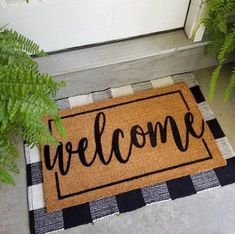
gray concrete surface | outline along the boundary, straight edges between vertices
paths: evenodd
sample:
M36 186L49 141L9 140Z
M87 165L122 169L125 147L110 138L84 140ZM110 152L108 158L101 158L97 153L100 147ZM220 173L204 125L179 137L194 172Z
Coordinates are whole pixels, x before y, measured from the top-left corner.
M218 188L202 192L196 195L172 201L168 201L149 206L135 211L120 215L116 215L96 221L94 225L90 224L71 229L59 233L101 234L111 233L116 234L122 233L123 234L128 233L138 234L142 233L177 234L195 233L206 234L211 233L220 234L231 234L235 233L235 184L222 188ZM25 164L23 156L22 143L18 143L22 154L18 161L22 173L16 178L16 186L12 187L0 184L0 233L3 234L7 233L12 234L25 234L29 233L29 224L27 207L26 188L26 183ZM219 82L216 98L210 104L234 149L235 147L235 96L229 103L224 104L222 100L222 92L228 77L228 70L231 66L227 65L227 70L223 73L222 78ZM201 86L203 93L207 98L209 79L212 69L203 69L194 73Z

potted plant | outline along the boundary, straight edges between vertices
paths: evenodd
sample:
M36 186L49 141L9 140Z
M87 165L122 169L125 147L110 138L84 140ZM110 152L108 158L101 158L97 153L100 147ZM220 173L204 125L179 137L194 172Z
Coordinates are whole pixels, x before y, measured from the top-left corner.
M57 141L51 134L41 118L46 115L54 119L58 132L65 137L65 131L58 115L58 107L54 100L57 90L65 85L63 82L58 83L49 75L40 73L38 69L38 64L32 59L31 55L40 56L46 56L45 52L39 49L39 46L32 41L14 31L7 29L4 27L0 29L0 181L9 184L15 184L11 173L20 173L16 164L15 159L18 154L14 141L15 136L19 135L30 147L40 144L56 143Z
M235 0L205 0L206 7L205 14L203 19L203 23L206 27L206 35L209 42L207 53L211 56L216 56L218 64L213 73L211 79L210 86L209 99L213 98L215 93L217 80L219 79L223 65L226 60L231 53L235 52L235 23L233 17L234 12L235 8ZM235 67L233 67L224 95L224 100L227 101L230 99L233 94L235 86Z

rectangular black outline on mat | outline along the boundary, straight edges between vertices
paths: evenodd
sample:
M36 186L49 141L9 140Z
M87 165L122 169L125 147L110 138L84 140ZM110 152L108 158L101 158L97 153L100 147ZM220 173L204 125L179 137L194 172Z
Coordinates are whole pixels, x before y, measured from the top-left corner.
M75 196L89 192L107 187L137 179L166 171L178 168L208 160L213 159L213 158L206 142L202 137L202 141L209 156L189 162L184 163L166 168L161 169L139 175L132 177L124 179L95 187L81 191L69 194L63 195L61 195L59 179L58 173L56 171L55 174L56 185L58 200L61 200L70 197ZM177 93L179 93L187 109L188 112L190 109L181 90L178 90L174 91L165 93L137 99L125 102L112 105L104 107L73 114L72 115L62 116L61 119L69 118L84 114L86 114L94 112L112 108L124 105L132 104L133 103L163 96L170 95ZM48 121L48 126L50 131L52 132L51 123L54 120L50 119Z

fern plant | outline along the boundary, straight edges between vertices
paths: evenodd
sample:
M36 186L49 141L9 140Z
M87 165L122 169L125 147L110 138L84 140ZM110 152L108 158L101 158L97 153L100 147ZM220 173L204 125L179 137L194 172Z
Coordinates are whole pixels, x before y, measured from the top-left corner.
M203 22L206 27L206 34L209 40L208 50L209 56L216 56L218 65L212 74L210 84L209 99L211 100L214 96L216 88L216 84L220 76L223 65L227 58L229 54L235 52L235 22L230 22L229 17L235 9L235 0L205 0L206 5L206 9L205 16ZM235 86L235 67L233 67L230 78L227 85L224 95L224 100L227 101L230 99L233 94Z
M55 122L58 132L65 137L65 132L58 114L58 106L53 100L58 89L64 86L63 82L57 83L49 75L40 73L38 69L38 65L29 55L44 56L45 52L39 49L39 46L32 41L14 31L2 28L0 30L0 181L9 184L15 184L11 173L20 173L15 160L18 154L14 141L15 136L19 135L25 141L28 146L32 147L39 144L43 144L56 143L57 141L43 122L42 118L49 115Z

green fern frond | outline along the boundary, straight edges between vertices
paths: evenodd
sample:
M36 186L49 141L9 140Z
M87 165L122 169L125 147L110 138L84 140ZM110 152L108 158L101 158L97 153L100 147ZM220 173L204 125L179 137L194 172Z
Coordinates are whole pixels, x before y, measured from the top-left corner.
M0 134L0 181L1 181L8 184L14 184L14 181L12 177L7 171L10 171L16 174L20 173L19 172L19 170L16 164L15 159L18 155L18 153L12 141L11 141L9 136L7 137Z
M31 70L36 70L38 69L38 65L35 61L31 59L30 55L29 55L23 51L17 50L15 50L7 45L1 44L1 41L0 44L0 64L3 65L11 65L20 67L22 66L26 67Z
M233 29L233 30L225 36L224 42L222 47L219 52L218 57L217 56L219 63L220 63L224 62L226 55L227 55L233 51L234 51L235 47L235 25Z
M212 74L210 83L209 96L209 100L212 100L215 94L216 85L221 73L222 65L219 65L219 67L218 65Z
M0 34L0 43L4 45L7 45L16 50L24 51L32 55L40 56L44 56L47 54L42 50L40 50L39 46L31 40L30 40L22 35L12 30L6 29L4 29Z
M32 147L41 144L58 144L57 139L51 133L43 120L46 116L52 119L60 136L66 137L66 134L58 113L58 107L54 100L57 90L65 85L63 82L55 82L51 76L38 72L38 64L31 58L30 54L46 55L34 42L15 32L3 28L0 32L0 181L10 184L14 183L11 173L19 173L15 160L17 153L13 140L13 136L17 135L21 136L28 146Z
M225 102L229 100L232 96L235 89L235 67L233 67L233 70L230 77L229 83L226 88L224 96L224 100Z
M202 21L206 27L206 35L209 41L207 51L210 57L217 57L218 65L212 75L210 83L209 99L211 100L214 96L216 87L216 83L220 76L222 67L226 59L229 54L235 51L235 23L231 23L228 21L228 17L235 8L235 0L205 0L206 6L205 16ZM233 79L231 77L229 85L226 90L225 95L225 100L228 100L228 97L231 97L231 92L233 92Z
M224 40L224 35L221 35L221 34L217 36L214 40L210 40L208 44L207 51L208 54L211 58L214 57L216 56L214 55L218 55L220 51L222 46L223 46Z
M64 82L62 82L56 83L49 75L40 73L37 71L33 69L34 70L29 70L27 66L25 67L11 66L11 67L4 65L5 66L0 66L0 93L9 93L9 90L13 96L17 93L17 94L27 96L33 92L34 93L38 93L42 95L47 95L51 97L52 98L54 98L58 89L64 86Z
M6 184L13 185L15 185L15 183L13 178L6 170L1 167L0 168L0 181Z

